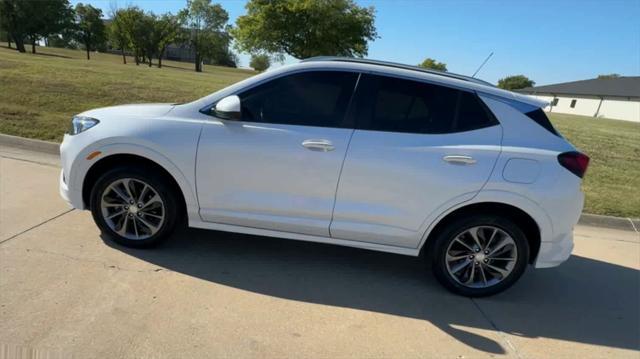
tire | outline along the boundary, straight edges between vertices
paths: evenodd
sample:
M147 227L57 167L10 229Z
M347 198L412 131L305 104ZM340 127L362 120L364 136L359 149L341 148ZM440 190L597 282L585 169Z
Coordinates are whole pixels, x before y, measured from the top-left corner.
M166 178L152 168L125 165L111 169L100 176L93 186L90 196L90 206L93 218L102 232L115 242L124 246L138 248L145 248L158 245L169 237L175 228L181 207L174 189ZM130 199L133 195L133 204L125 202L125 198Z
M453 293L469 297L479 297L492 295L503 291L510 287L519 279L526 269L529 258L529 244L523 232L514 222L507 218L494 215L479 215L457 218L450 223L436 236L433 247L432 269L435 276L442 285ZM474 239L473 232L478 240Z

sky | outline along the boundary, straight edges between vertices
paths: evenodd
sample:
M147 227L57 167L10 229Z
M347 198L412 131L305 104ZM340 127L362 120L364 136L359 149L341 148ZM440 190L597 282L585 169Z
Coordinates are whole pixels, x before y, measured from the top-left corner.
M376 10L376 26L379 38L369 44L368 58L416 65L429 56L446 64L449 71L471 76L490 53L495 53L476 76L493 83L506 76L524 74L540 85L594 78L600 74L616 73L628 76L640 76L640 0L611 0L591 1L587 0L489 1L454 0L450 1L356 0L361 6L373 6ZM79 2L88 3L103 10L107 16L113 8L135 5L158 14L167 12L176 13L185 6L187 0L71 0L73 5ZM237 17L245 13L245 1L213 1L221 4L230 14L230 24L234 24ZM240 66L248 66L248 55L240 54ZM285 63L298 61L288 57Z

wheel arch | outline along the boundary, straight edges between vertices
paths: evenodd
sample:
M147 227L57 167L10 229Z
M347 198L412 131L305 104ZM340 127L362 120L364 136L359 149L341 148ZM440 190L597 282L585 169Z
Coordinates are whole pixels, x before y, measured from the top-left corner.
M145 167L155 171L167 179L172 188L176 191L178 199L183 211L186 215L187 205L184 190L172 173L163 166L151 159L137 154L125 153L115 153L104 157L97 161L89 168L84 177L82 184L82 198L86 208L90 207L90 196L93 188L100 175L111 168L118 166L128 165Z
M485 214L494 214L503 216L508 218L518 225L523 230L530 248L528 263L533 264L538 254L540 247L542 238L540 225L531 215L524 210L511 204L486 201L488 202L478 202L469 204L456 208L440 218L431 228L423 242L420 252L421 257L429 254L430 248L434 241L433 239L449 224L456 219L462 216L467 216L480 213Z

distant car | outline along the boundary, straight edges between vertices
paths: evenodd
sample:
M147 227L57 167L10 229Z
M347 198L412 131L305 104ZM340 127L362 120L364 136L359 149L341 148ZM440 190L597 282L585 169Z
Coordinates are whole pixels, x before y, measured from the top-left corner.
M530 263L539 268L557 266L569 257L573 247L572 230L583 208L581 182L590 158L574 149L552 126L542 109L545 102L496 88L477 79L384 62L338 58L316 58L258 75L190 103L115 106L87 111L75 116L61 146L62 169L59 193L77 209L90 209L99 228L116 242L126 246L147 247L166 239L183 218L192 227L327 243L414 256L424 255L431 261L436 278L449 290L467 296L491 295L512 286Z

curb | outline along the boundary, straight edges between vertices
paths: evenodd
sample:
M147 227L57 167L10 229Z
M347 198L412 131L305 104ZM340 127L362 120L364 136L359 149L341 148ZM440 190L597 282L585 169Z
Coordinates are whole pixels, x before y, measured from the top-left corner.
M621 217L617 217L601 215L589 214L583 213L580 217L578 224L582 225L600 227L622 230L630 231L640 233L640 219L636 219Z
M31 139L15 136L3 134L0 134L0 145L16 147L23 149L47 153L56 155L60 154L59 150L60 144L55 142L46 141Z
M635 232L640 234L640 219L636 219L582 213L578 223L582 225L608 228ZM24 149L52 154L59 155L59 150L60 144L53 142L24 138L10 135L0 134L0 145L12 146Z

